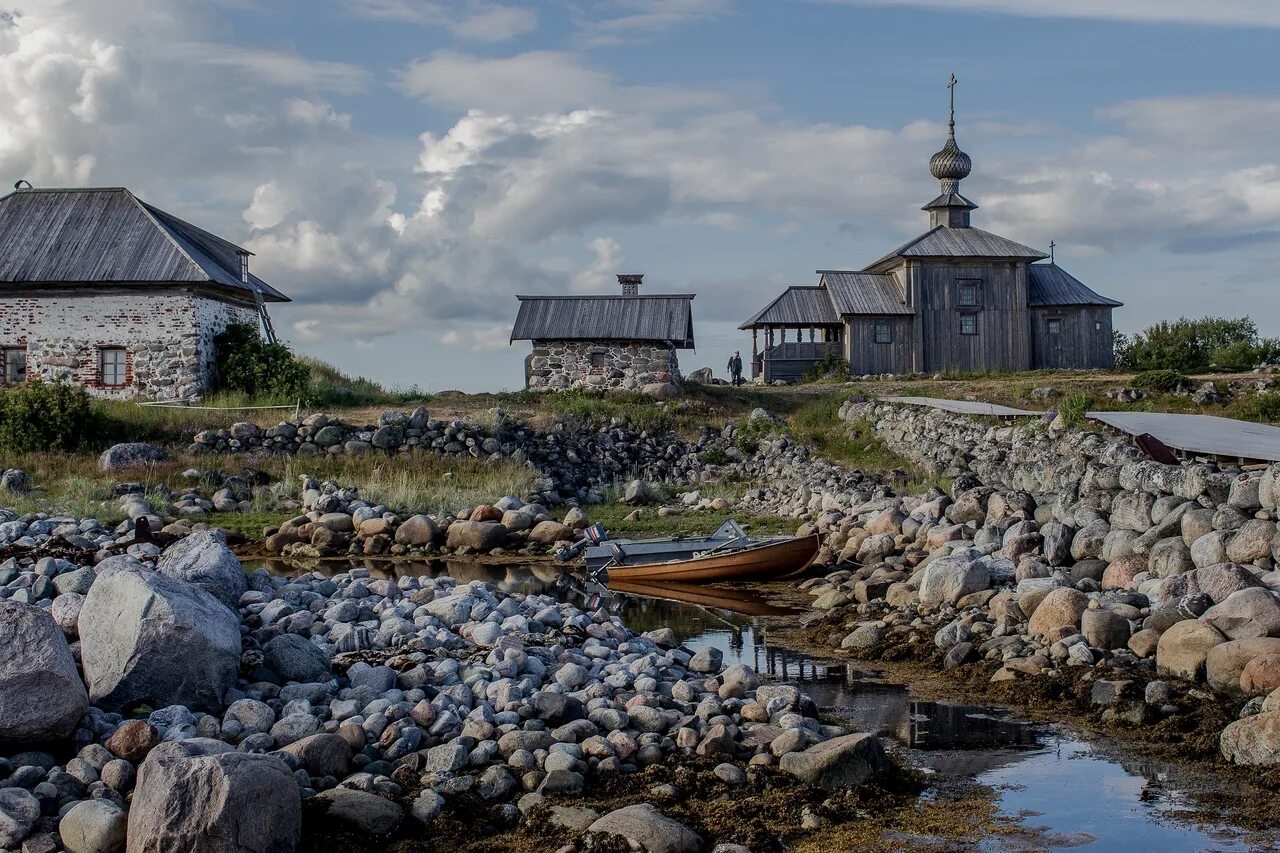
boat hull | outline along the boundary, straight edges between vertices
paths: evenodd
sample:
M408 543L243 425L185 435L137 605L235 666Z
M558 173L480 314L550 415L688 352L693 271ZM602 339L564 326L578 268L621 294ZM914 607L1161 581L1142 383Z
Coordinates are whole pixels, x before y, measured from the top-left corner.
M608 573L610 581L669 581L703 583L721 581L756 581L782 578L796 575L807 569L816 557L820 546L819 538L816 534L811 536L764 543L733 551L711 554L682 561L609 566Z

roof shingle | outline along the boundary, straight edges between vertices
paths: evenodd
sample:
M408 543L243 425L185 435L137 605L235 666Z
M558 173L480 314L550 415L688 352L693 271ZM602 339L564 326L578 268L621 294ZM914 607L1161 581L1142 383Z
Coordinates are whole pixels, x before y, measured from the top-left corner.
M845 271L819 271L821 284L827 289L837 314L911 315L915 312L905 304L903 296L893 275L876 273Z
M738 328L749 329L755 326L794 326L801 327L831 325L839 325L840 321L827 290L820 286L791 286Z
M1029 292L1029 305L1036 306L1094 305L1115 307L1122 306L1122 302L1100 295L1055 264L1030 264L1028 268Z
M614 340L670 342L677 348L693 348L694 340L691 304L694 294L656 294L650 295L544 296L517 296L520 306L510 340Z

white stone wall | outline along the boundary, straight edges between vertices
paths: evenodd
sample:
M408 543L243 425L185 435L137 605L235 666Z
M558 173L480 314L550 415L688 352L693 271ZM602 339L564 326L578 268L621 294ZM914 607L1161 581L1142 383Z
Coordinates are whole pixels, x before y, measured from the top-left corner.
M661 344L639 343L601 343L574 341L535 341L527 370L527 384L530 389L596 388L610 390L641 390L645 385L680 383L680 376L676 351Z
M257 316L253 309L228 305L185 289L121 290L114 292L105 289L78 295L0 297L0 346L26 346L28 379L82 383L94 396L119 399L141 398L164 399L188 397L205 391L212 363L212 337L234 317L253 322ZM98 353L104 346L125 348L126 380L124 386L103 386Z

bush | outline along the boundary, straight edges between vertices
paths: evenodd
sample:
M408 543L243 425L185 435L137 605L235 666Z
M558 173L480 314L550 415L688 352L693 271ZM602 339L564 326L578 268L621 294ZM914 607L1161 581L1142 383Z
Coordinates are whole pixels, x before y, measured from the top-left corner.
M1077 394L1065 398L1059 407L1058 414L1065 426L1070 427L1080 427L1084 422L1086 413L1090 408L1093 401L1089 395Z
M812 368L803 375L802 381L807 382L817 381L829 378L846 379L850 376L851 368L848 361L835 352L829 351L823 358L815 363Z
M733 438L734 446L745 454L754 454L758 450L760 440L783 431L783 425L770 418L746 418L739 422L734 432Z
M1135 376L1133 382L1134 387L1147 390L1169 393L1177 391L1179 387L1190 386L1189 378L1176 370L1164 369L1142 371Z
M1280 342L1259 337L1256 325L1249 317L1230 319L1210 316L1195 320L1183 318L1173 322L1160 322L1129 338L1117 334L1115 345L1117 366L1132 370L1173 370L1185 373L1199 371L1215 366L1225 370L1245 370L1280 357Z
M103 431L102 418L93 406L87 393L82 387L59 383L47 384L36 381L14 389L0 392L0 448L15 452L50 451L74 451L94 441Z
M1243 407L1242 416L1246 419L1260 422L1271 423L1280 422L1280 392L1272 391L1256 395Z
M262 397L276 397L299 398L305 393L310 375L308 367L296 358L288 346L280 343L268 343L260 337L256 328L247 324L232 324L214 338L217 371L217 389L241 392Z

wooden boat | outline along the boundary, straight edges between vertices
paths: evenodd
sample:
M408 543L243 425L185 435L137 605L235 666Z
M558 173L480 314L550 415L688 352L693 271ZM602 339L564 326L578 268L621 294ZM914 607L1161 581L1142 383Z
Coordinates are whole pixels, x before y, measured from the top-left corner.
M752 539L734 521L728 520L709 537L693 539L673 538L631 541L601 539L598 544L585 548L588 573L592 577L606 572L609 579L619 581L671 581L682 582L753 581L779 579L800 574L807 569L817 555L820 545L819 536Z

